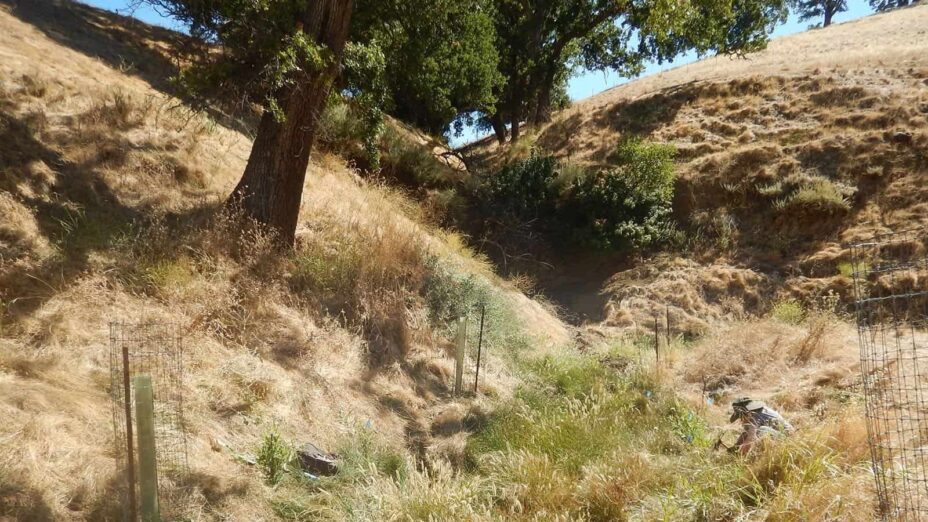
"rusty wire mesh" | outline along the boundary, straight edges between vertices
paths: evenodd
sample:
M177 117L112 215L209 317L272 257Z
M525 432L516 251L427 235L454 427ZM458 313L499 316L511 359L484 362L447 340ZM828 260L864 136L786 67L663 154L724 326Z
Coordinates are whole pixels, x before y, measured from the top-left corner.
M151 377L154 396L154 421L159 493L162 516L170 516L173 498L182 493L184 477L189 469L184 411L183 381L184 377L182 339L176 324L151 322L135 323L113 322L110 326L110 347L111 391L117 467L121 477L126 477L129 448L126 425L127 421L125 382L131 383L128 398L133 424L135 423L134 390L131 384L134 377L145 374ZM125 498L123 504L130 512L129 499ZM137 445L133 454L133 462L137 461ZM137 491L137 483L130 486Z
M851 246L856 308L860 345L862 378L866 401L866 413L873 469L881 513L885 520L928 520L928 231L922 228L878 236Z

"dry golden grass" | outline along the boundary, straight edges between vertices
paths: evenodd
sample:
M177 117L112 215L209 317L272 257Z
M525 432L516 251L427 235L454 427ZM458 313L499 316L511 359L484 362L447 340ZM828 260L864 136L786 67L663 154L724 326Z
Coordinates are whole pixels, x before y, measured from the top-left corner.
M723 477L715 477L715 493L687 480L660 455L634 450L605 455L567 480L547 454L520 450L494 455L499 475L469 474L468 432L488 421L494 400L451 397L447 334L430 324L420 294L428 259L435 258L492 286L532 336L535 354L564 356L555 346L568 343L570 333L548 306L525 297L530 281L497 279L487 258L472 254L462 236L430 227L421 207L396 190L362 179L337 156L315 154L306 184L295 253L285 259L270 252L268 237L218 208L245 165L249 138L201 115L190 114L158 89L161 72L138 61L124 67L93 37L64 46L55 37L72 19L26 22L0 9L0 314L0 518L114 520L119 510L110 416L107 320L172 320L186 329L191 476L175 511L189 519L259 520L280 514L281 503L309 494L304 484L267 488L258 469L242 464L238 455L253 454L272 425L290 442L312 441L327 449L358 450L359 425L392 448L408 475L403 481L365 468L344 490L321 494L321 517L337 518L354 508L358 518L476 520L498 516L541 521L557 517L620 518L633 508L646 519L696 512L692 505L711 497L705 512L727 518L758 515L711 503L733 501ZM744 204L760 198L773 213L775 201L825 178L864 176L880 180L880 201L855 205L860 222L892 210L890 223L925 215L923 178L897 174L914 163L926 137L919 107L921 91L901 95L898 86L920 89L922 55L897 44L899 61L911 60L913 71L894 70L883 87L873 73L836 72L744 78L742 66L715 60L633 84L577 106L508 154L517 158L538 145L585 162L614 144L618 120L680 147L688 212L725 216L704 221L724 252L765 233L744 226ZM820 521L870 516L869 476L858 465L866 456L865 436L853 388L856 354L851 328L832 319L795 324L749 317L765 312L773 293L768 276L721 258L707 266L671 256L614 277L603 344L608 344L609 327L643 327L654 303L670 303L676 333L704 337L691 349L676 346L658 383L700 398L700 413L720 427L728 404L702 405L703 385L724 397L746 394L771 401L804 431L796 443L748 463L756 475L783 483L768 504L769 518L788 520L814 513ZM480 387L486 397L508 399L520 379L498 353L491 353ZM846 253L830 244L788 260L833 275ZM866 31L917 24L927 10L917 6L902 17L873 17ZM133 36L111 18L81 7L92 31ZM624 101L700 71L711 71L700 84ZM777 72L789 48L780 42L754 61ZM803 298L821 294L821 283L795 278L785 293ZM711 475L717 462L692 452L687 470ZM635 441L682 447L664 431ZM911 130L912 147L892 141L896 127ZM168 43L148 33L143 46L159 53ZM820 214L799 223L777 222L779 229L804 228ZM567 377L585 382L591 369L584 366ZM820 172L828 158L835 158L836 172ZM790 41L802 47L812 38L802 34ZM593 407L580 418L600 422ZM802 473L819 472L811 488ZM863 224L845 236L866 232ZM644 397L632 401L647 411Z
M306 185L295 254L282 259L270 250L269 237L242 227L235 215L218 208L242 171L249 151L250 139L203 116L190 113L158 90L157 70L131 72L87 55L80 39L73 49L60 44L45 24L64 24L55 30L123 31L114 19L91 9L64 5L63 18L23 20L0 9L0 210L0 418L0 519L116 519L120 510L109 396L108 321L164 320L180 325L185 331L187 378L185 389L191 468L186 495L174 503L173 511L188 519L256 520L271 517L270 492L257 470L241 463L236 456L255 452L263 434L275 424L287 440L337 448L347 428L369 420L378 434L396 445L447 446L452 454L454 442L431 436L427 424L449 399L450 366L443 333L432 329L415 294L428 258L434 257L480 278L523 312L520 317L538 339L564 340L567 331L557 318L494 275L486 260L472 254L459 237L423 224L422 210L397 191L362 180L337 157L315 154ZM337 296L298 285L301 258L329 260L324 269L341 264L352 284L333 278ZM484 389L507 394L516 381L497 354L490 354ZM421 483L422 496L443 483ZM326 306L346 312L334 317L321 311ZM403 502L415 502L420 490L413 489ZM154 47L164 43L150 34Z
M704 266L691 260L672 256L665 256L648 260L638 267L618 273L608 281L603 291L611 297L605 308L605 325L651 331L655 313L659 313L661 328L665 323L665 315L669 312L674 334L690 337L697 337L708 332L711 326L722 321L742 319L762 312L770 287L769 278L758 271L719 264Z

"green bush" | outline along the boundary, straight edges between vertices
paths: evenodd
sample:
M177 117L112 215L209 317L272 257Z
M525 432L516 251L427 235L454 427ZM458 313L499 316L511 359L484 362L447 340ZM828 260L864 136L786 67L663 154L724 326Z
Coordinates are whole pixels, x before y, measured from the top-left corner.
M329 102L318 122L317 137L321 147L342 154L350 156L355 153L355 149L361 140L364 133L363 125L357 118L353 117L352 111L348 103L340 99Z
M261 447L259 449L256 460L267 483L273 486L277 485L283 478L293 458L293 449L282 438L275 427L264 435Z
M508 164L498 173L488 178L480 193L478 202L484 209L485 213L506 219L523 223L541 218L550 219L554 214L557 197L555 182L558 176L559 165L554 157L533 154L528 158Z
M671 209L675 177L673 167L674 148L669 145L645 142L638 139L629 139L619 146L615 154L616 168L591 173L585 165L568 163L562 165L553 157L534 153L528 158L510 163L497 173L487 178L474 194L474 206L482 217L490 216L504 224L503 231L512 233L525 226L554 238L604 250L616 250L646 246L679 237L671 218ZM534 242L534 236L528 233L526 240Z
M573 184L565 205L564 213L569 235L584 244L603 250L617 250L647 246L665 240L672 232L671 209L675 177L673 167L674 148L669 145L645 142L637 139L629 139L619 147L616 154L617 168L578 178Z
M366 44L350 42L346 45L342 59L344 88L338 92L332 94L319 123L317 134L320 144L350 160L354 160L364 170L377 171L380 167L380 157L379 143L386 127L382 108L385 104L387 95L384 75L386 67L384 54L376 43Z
M459 318L471 315L481 304L486 305L491 299L492 289L486 281L474 274L459 270L444 263L438 257L432 257L426 261L427 274L424 286L424 295L429 312L429 317L433 324L437 326L451 324Z

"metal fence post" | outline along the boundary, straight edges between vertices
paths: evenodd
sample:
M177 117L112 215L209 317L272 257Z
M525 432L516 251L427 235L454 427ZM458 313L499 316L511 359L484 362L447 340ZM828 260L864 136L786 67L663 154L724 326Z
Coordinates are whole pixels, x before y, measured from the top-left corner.
M484 328L484 322L486 307L485 303L481 308L480 324L478 340L477 361L475 374L474 389L474 393L476 394L478 390L478 386L482 351L482 343Z
M458 324L458 329L456 338L455 359L455 374L454 391L456 395L463 390L463 371L466 340L466 317L460 317Z
M659 367L660 363L659 344L659 334L658 315L656 312L654 315L654 346L656 362L656 367Z

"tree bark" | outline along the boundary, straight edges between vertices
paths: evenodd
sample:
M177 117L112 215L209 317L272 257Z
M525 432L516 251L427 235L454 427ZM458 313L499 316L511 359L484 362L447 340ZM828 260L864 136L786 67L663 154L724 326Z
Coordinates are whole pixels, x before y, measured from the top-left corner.
M824 20L823 27L827 27L831 24L834 12L832 7L829 2L826 2L824 9Z
M498 112L491 116L491 124L495 135L499 144L501 145L505 144L508 134L502 114Z
M263 114L247 165L240 181L230 196L227 203L243 210L246 215L275 232L281 246L293 247L306 172L319 118L324 109L329 91L338 72L342 53L348 35L353 0L317 0L310 3L299 24L307 35L326 47L333 58L322 69L306 71L294 84L276 92L275 97L285 117L284 121L279 121L268 110Z
M521 131L520 126L520 111L517 111L512 114L510 129L510 142L514 144L520 140Z
M511 96L510 105L508 111L510 119L510 142L514 144L519 141L521 134L521 123L524 99L523 96L523 82L519 81L516 85Z
M536 86L537 94L532 119L533 124L537 126L550 121L551 111L551 94L554 87L556 72L561 59L561 50L563 46L557 43L553 52L553 59L545 65Z
M550 96L551 88L548 84L544 84L540 87L540 91L536 103L532 123L537 126L550 121L550 109L551 101Z

